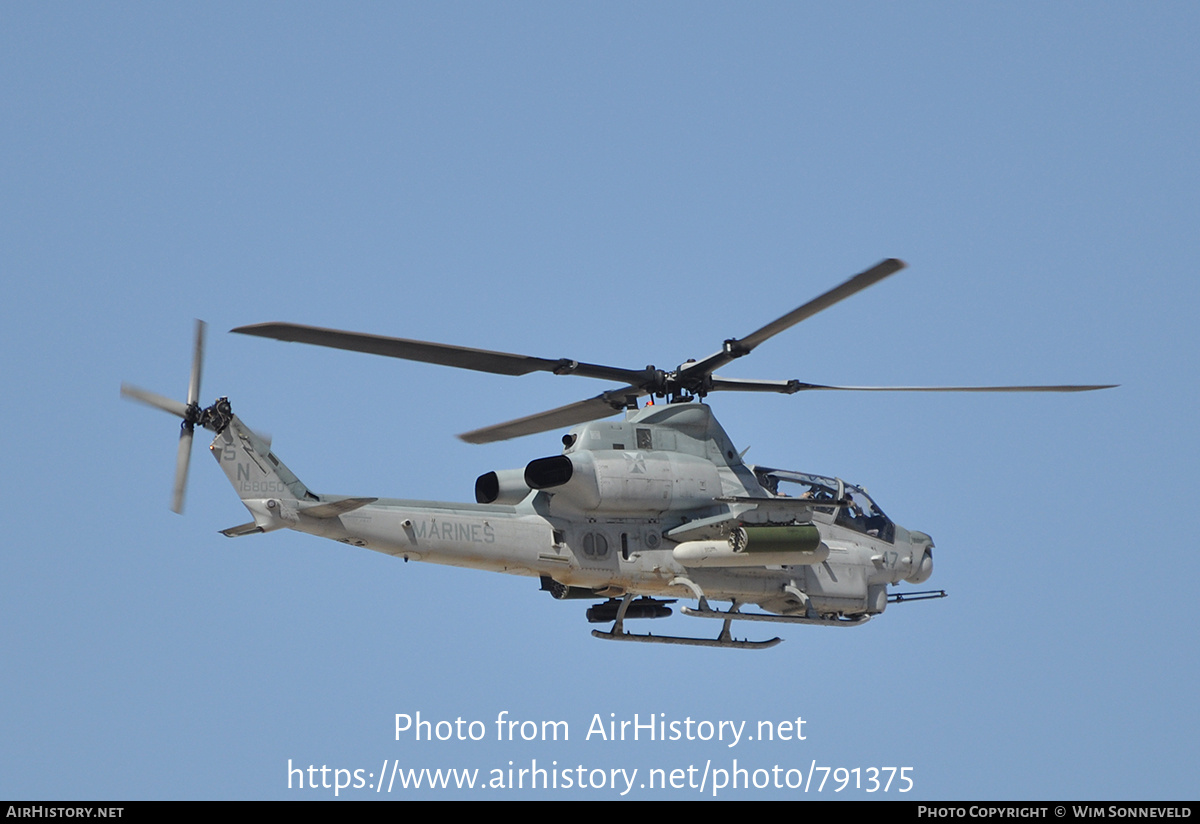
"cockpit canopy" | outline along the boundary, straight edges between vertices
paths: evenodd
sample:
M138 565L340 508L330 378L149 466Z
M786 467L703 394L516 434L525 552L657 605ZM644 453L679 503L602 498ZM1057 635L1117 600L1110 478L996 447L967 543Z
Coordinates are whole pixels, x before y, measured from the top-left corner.
M890 543L894 542L895 525L882 511L862 488L828 477L762 467L754 467L754 473L760 485L770 494L779 497L818 501L836 501L841 486L841 497L850 503L846 506L814 507L815 512L833 516L834 523L861 533Z

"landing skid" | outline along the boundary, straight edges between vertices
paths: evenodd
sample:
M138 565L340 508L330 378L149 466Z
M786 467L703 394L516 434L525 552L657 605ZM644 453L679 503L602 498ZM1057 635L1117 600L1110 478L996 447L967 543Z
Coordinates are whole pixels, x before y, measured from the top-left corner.
M601 639L691 646L714 647L741 649L766 649L781 643L782 639L778 637L762 641L739 640L732 637L730 631L731 617L737 617L735 612L715 614L725 618L725 623L718 637L714 639L672 636L655 636L651 634L638 634L626 632L622 626L633 595L627 593L623 597L611 630L607 632L593 630L591 635Z
M781 623L791 623L824 626L837 626L844 627L861 625L869 621L871 616L864 615L853 618L839 619L827 619L798 616L757 613L730 612L715 610L708 608L694 608L685 606L680 609L683 614L695 617L724 619L727 623L730 619L739 620Z
M635 634L623 631L615 631L604 632L592 629L592 635L599 639L693 646L733 648L738 649L765 649L778 645L783 640L778 637L763 641L738 640L729 636L727 629L717 639L670 636L655 636L651 634Z

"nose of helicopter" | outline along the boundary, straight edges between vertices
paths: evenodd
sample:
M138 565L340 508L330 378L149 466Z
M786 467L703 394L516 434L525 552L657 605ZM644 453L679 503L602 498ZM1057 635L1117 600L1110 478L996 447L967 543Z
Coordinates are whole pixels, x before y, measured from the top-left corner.
M932 551L934 544L931 536L922 532L912 531L909 536L912 543L913 570L911 574L904 579L909 582L915 584L923 583L931 577L933 569L933 562Z

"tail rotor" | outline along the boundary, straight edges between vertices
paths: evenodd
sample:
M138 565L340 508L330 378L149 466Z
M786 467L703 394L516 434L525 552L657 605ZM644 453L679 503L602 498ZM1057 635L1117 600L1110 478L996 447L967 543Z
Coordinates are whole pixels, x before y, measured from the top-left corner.
M222 398L205 410L200 407L199 401L206 323L196 319L195 325L193 357L186 404L125 383L121 387L122 397L162 410L182 420L177 456L171 510L182 515L194 431L197 424L220 432L227 424L231 414L228 399Z

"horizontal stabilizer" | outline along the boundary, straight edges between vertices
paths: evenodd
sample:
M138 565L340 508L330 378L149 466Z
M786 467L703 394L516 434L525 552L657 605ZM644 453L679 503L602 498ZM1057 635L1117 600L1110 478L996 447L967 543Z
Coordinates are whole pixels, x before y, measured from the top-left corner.
M330 519L378 501L378 497L363 497L361 498L348 498L338 501L320 504L300 509L299 514L309 517L321 519Z
M265 530L253 521L251 522L221 530L222 534L229 538L240 537L251 534L260 533Z

